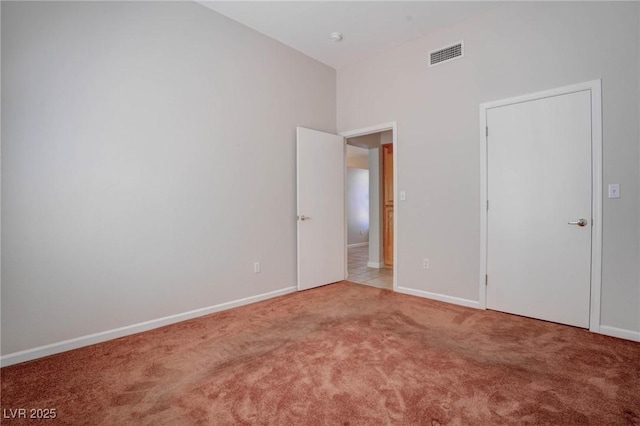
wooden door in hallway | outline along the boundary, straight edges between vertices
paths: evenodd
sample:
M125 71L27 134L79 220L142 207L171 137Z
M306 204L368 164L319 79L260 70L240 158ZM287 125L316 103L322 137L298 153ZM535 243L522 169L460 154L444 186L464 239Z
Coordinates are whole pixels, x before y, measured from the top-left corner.
M394 202L393 162L393 144L384 144L382 147L382 154L383 171L382 175L383 197L383 256L385 266L393 266L394 262L393 242L394 234L393 224Z

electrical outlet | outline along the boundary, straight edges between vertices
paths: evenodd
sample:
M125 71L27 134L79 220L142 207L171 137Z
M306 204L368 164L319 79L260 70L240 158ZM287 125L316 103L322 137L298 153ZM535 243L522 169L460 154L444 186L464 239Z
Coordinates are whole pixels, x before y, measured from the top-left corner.
M261 262L254 262L254 273L260 273L261 271Z
M424 258L423 261L423 269L429 269L430 265L429 263L429 259L428 258Z

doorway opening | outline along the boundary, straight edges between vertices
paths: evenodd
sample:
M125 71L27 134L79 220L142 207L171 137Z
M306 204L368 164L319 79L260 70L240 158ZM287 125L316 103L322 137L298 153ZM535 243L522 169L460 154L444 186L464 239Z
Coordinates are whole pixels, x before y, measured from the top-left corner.
M346 239L347 263L347 276L350 281L381 288L394 289L396 280L394 267L396 260L395 225L394 216L395 172L394 155L395 123L343 133L346 143L346 209L347 235Z

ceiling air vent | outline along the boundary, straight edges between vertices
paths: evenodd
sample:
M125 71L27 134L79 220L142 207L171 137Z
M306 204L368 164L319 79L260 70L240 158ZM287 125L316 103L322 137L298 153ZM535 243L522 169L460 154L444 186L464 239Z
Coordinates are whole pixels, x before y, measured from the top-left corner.
M429 67L439 64L451 61L463 57L463 42L461 41L449 46L433 51L429 52Z

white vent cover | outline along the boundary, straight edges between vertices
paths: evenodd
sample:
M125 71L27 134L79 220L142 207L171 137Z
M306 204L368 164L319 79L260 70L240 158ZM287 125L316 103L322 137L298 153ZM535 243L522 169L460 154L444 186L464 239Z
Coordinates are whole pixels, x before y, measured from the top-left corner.
M429 67L454 60L463 57L463 42L461 41L452 45L429 52Z

